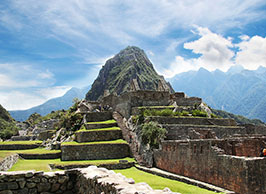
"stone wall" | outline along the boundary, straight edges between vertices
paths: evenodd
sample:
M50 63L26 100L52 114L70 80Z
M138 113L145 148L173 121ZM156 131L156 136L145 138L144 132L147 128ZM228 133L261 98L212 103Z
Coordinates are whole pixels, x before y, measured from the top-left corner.
M10 169L18 160L19 159L19 155L18 154L15 154L8 156L4 158L4 159L0 161L0 171L6 171Z
M61 145L61 158L63 161L76 160L88 160L105 159L124 158L129 156L130 155L129 148L128 144L124 143L112 143L114 144L109 143L93 144L89 144L83 143L85 144L77 145Z
M81 169L77 169L65 171L51 172L37 172L33 171L23 172L0 172L0 194L44 194L53 193L76 194L90 194L113 193L121 193L134 194L138 193L155 194L175 194L168 189L163 190L153 190L150 186L145 183L137 183L136 185L133 179L129 179L120 174L117 174L112 171L103 168L99 168L92 166L87 168Z
M117 123L109 123L95 124L86 123L84 124L86 129L96 129L103 128L116 127L117 125Z
M11 141L25 141L36 140L37 138L37 136L35 135L28 135L30 136L25 135L23 136L13 136L11 137Z
M54 153L38 154L27 154L19 153L19 156L24 159L54 159L61 158L61 152L56 152L58 153Z
M131 107L150 106L165 106L169 105L170 101L170 94L169 92L161 91L148 91L138 90L140 91L136 91L126 92L120 95L121 96L110 95L102 99L102 104L105 105L110 105L116 111L123 115L124 117L129 118L131 114Z
M0 144L0 150L19 150L30 149L34 149L39 147L41 145L39 144Z
M266 167L266 158L260 157L244 157L229 155L225 155L232 147L229 146L232 141L242 143L242 139L236 139L234 140L213 140L167 141L162 142L162 148L159 150L155 150L154 155L154 159L156 167L181 175L185 176L209 183L243 194L257 194L266 193L266 177L265 173ZM247 142L246 142L240 146L238 155L244 155L243 152L247 156L249 152L255 154L252 146L248 146L248 142L252 141L252 137L249 141L247 137ZM266 140L265 138L259 139L255 139L255 141L262 142ZM222 149L222 147L226 149Z
M56 130L49 130L45 131L40 132L39 136L38 134L38 140L43 140L41 141L46 140L52 137L56 132Z
M168 140L172 140L193 139L203 139L218 138L220 139L228 137L239 134L243 135L248 133L247 132L246 128L239 126L215 126L209 125L203 126L197 125L179 124L181 125L173 124L164 124L163 127L167 130L166 139Z
M75 141L76 141L80 143L85 142L102 141L107 141L111 140L122 139L122 133L120 129L116 129L118 130L107 130L89 131L83 131L75 133Z
M228 126L236 126L237 124L234 119L227 119L209 118L191 117L150 117L148 118L152 121L156 121L161 124L181 124L200 125L211 125Z
M112 119L112 112L108 111L103 111L105 112L90 112L86 114L86 122L95 122L108 120Z

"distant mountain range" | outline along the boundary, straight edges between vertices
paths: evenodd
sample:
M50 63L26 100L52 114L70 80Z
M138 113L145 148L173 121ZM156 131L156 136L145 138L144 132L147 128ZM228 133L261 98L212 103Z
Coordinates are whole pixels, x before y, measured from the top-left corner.
M25 110L9 111L10 114L15 120L20 121L25 121L31 114L35 113L35 112L40 114L43 116L53 111L64 109L66 110L67 109L73 105L73 99L76 98L83 99L85 98L85 94L89 91L90 87L91 86L80 89L78 88L72 88L68 91L61 97L59 97L51 99L44 103L38 106Z
M244 69L240 66L232 66L227 72L223 72L219 70L211 72L201 67L198 71L191 71L179 74L169 80L171 84L175 91L184 91L187 95L201 97L207 104L213 108L227 111L236 114L242 115L252 119L256 118L266 122L266 67L261 67L253 71Z

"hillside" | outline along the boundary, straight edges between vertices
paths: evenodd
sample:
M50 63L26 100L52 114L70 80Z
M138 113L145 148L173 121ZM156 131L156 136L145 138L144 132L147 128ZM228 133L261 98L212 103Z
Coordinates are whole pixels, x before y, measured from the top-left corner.
M15 124L15 123L14 119L13 119L5 108L3 108L0 104L0 138L4 139L8 139L9 138L13 135L17 134L18 130Z
M163 79L163 77L158 75L154 68L152 64L146 55L143 50L133 46L130 46L125 49L121 51L116 55L112 58L108 60L102 68L97 78L94 82L90 91L86 95L86 100L96 100L103 96L105 90L109 90L110 93L116 92L118 94L128 91L130 87L130 83L132 79L137 79L140 89L145 90L157 90L158 80Z
M46 115L52 111L60 110L63 109L67 109L73 105L73 99L76 98L82 99L84 98L86 93L89 89L91 87L87 87L82 89L76 88L72 88L61 97L54 98L49 100L43 104L26 110L9 111L11 115L15 120L20 121L25 121L30 115L34 113L38 113L43 116Z
M213 108L227 111L235 114L242 115L251 119L259 119L266 122L266 107L265 109L266 101L266 68L262 67L254 71L246 70L238 66L230 68L226 73L218 70L211 72L207 70L202 68L197 71L192 71L179 74L169 80L173 87L177 91L183 91L190 96L197 96L203 98L204 101Z

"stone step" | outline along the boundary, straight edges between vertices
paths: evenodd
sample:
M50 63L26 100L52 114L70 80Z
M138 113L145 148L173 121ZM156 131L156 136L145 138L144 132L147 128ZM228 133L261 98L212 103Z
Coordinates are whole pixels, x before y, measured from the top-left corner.
M181 124L165 124L161 125L167 130L166 138L164 139L168 140L172 140L193 139L205 139L220 138L224 138L240 134L241 135L247 134L247 131L245 127L241 126L228 126L208 125L201 125Z
M227 126L237 126L237 124L235 120L233 119L212 118L194 117L173 117L155 116L157 117L153 116L147 118L151 121L156 121L161 124L183 124L202 125L210 125Z
M113 120L107 120L109 121L97 122L89 122L84 124L86 129L91 129L106 128L115 127L117 126L117 122ZM113 121L115 122L112 122Z
M112 116L112 112L110 111L105 111L101 112L90 112L86 114L86 122L96 122L109 120L113 119Z
M96 160L109 159L124 158L129 156L130 155L129 144L122 140L117 140L115 141L105 141L101 142L85 143L70 142L64 143L61 146L61 159L62 161L83 160Z
M75 141L76 141L80 143L86 142L103 141L108 141L112 140L121 139L122 137L122 133L121 129L117 127L113 127L113 128L92 129L88 130L81 130L76 132L75 135Z
M18 150L33 149L37 148L41 145L41 141L10 141L6 142L0 142L0 150Z

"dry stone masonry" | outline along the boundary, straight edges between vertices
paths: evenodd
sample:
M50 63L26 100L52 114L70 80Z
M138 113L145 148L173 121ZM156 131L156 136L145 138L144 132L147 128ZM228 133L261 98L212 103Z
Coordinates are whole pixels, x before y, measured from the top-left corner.
M50 172L38 172L32 171L22 172L0 172L0 194L46 194L53 193L76 194L100 194L104 193L123 194L136 194L140 193L153 194L175 194L168 189L160 190L154 190L148 185L144 183L139 183L135 184L134 180L127 178L120 174L117 174L112 171L108 170L104 168L98 168L94 166L90 166L90 167L82 169L76 169L64 171Z

